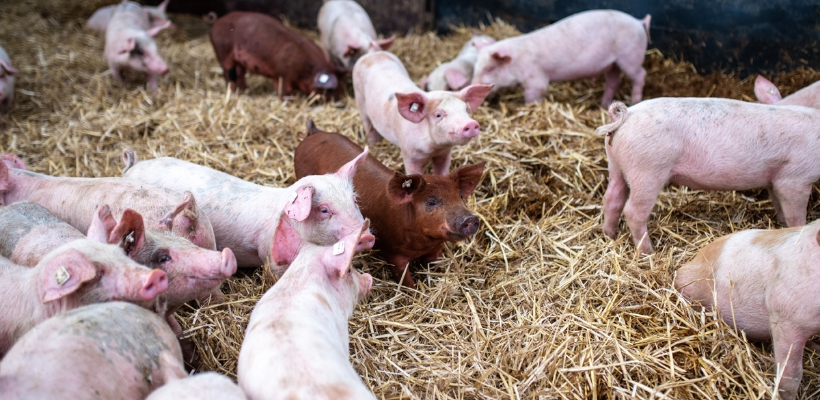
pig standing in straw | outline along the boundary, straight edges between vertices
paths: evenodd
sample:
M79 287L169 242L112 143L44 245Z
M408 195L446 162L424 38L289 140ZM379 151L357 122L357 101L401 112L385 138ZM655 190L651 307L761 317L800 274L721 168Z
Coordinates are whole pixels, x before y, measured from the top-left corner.
M820 222L816 221L806 226L775 230L746 230L722 237L700 250L693 260L683 266L676 272L675 287L689 300L699 302L709 309L717 311L727 324L745 333L747 338L757 341L773 341L776 362L783 372L779 384L779 394L783 400L794 400L802 377L803 349L806 344L816 350L820 347L809 339L820 333L820 299L817 295L820 278Z
M321 44L333 59L347 70L351 70L358 59L370 49L381 50L388 50L396 36L385 39L378 40L372 23L366 11L357 3L351 0L332 0L324 3L320 9L317 23L320 34Z
M428 77L424 78L421 86L425 91L438 90L448 90L452 91L461 89L471 82L474 72L474 66L477 60L479 49L496 42L493 38L485 35L474 35L462 48L457 57L453 60L442 64L431 72Z
M153 37L162 30L170 26L170 21L166 21L163 25L153 27L147 30L143 29L144 21L144 15L140 6L132 2L126 2L117 6L106 29L105 57L113 76L118 82L123 83L122 72L128 70L148 74L148 90L155 91L158 87L158 77L166 75L169 71L168 67L159 54Z
M361 274L352 268L351 263L357 244L368 229L369 219L361 227L332 246L324 247L306 243L300 248L297 257L279 281L262 297L253 310L239 356L237 373L239 385L250 399L313 399L344 400L375 399L351 365L349 359L348 321L356 305L369 294L373 278L368 274Z
M362 56L353 68L353 80L356 103L370 142L376 142L383 137L400 148L406 172L410 174L421 174L428 162L432 161L434 174L443 175L449 171L452 146L463 145L479 134L480 125L468 115L477 109L493 87L492 85L471 85L458 92L435 91L423 92L411 81L407 71L399 59L391 53L383 51L375 51Z
M632 104L641 102L646 71L642 66L649 38L650 15L640 20L617 10L592 10L570 16L548 26L527 34L499 41L480 49L476 64L472 84L496 84L495 90L522 85L526 102L541 101L548 89L550 82L592 78L605 74L606 82L602 104L605 108L609 106L620 83L620 71L624 72L632 81Z
M164 27L169 20L166 11L167 6L170 0L165 0L157 6L139 6L137 3L129 2L138 6L141 8L141 14L140 27L146 31L152 28ZM91 29L102 32L105 32L114 13L119 4L115 4L103 7L94 12L87 22L86 26Z
M801 89L785 98L782 97L777 87L771 82L759 75L755 81L754 91L758 101L764 104L791 105L796 105L816 108L820 108L820 80L814 83Z
M14 96L14 77L18 72L12 65L8 55L2 46L0 46L0 114L9 112L13 104Z

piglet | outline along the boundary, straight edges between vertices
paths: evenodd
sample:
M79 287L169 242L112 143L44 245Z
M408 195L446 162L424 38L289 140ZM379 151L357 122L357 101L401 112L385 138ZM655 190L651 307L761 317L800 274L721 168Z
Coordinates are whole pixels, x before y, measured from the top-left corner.
M525 101L529 103L541 100L547 92L550 82L563 81L595 77L604 74L606 78L605 90L602 102L603 108L609 106L619 85L621 70L632 80L632 104L641 101L646 72L642 66L649 38L650 15L640 20L617 10L591 10L572 15L548 26L527 34L499 41L480 50L477 59L472 83L495 84L496 90L521 85L524 90Z
M809 339L820 333L820 299L817 295L817 288L820 281L820 268L816 260L820 259L820 222L816 221L806 226L774 230L745 230L722 237L701 249L695 257L676 272L675 286L689 301L696 301L711 310L716 310L728 325L744 333L748 339L759 341L773 341L775 361L784 370L779 385L780 397L785 400L795 399L802 376L802 355L804 346L819 347Z
M320 9L317 23L320 35L320 40L323 47L329 53L333 60L347 70L351 70L356 61L371 48L371 43L376 50L388 50L396 36L385 39L378 40L372 23L367 13L362 6L352 0L334 0L325 2Z
M14 76L19 72L13 67L8 55L1 45L0 48L0 115L9 112L13 104L14 96Z
M207 372L203 373L198 373L183 379L172 380L150 394L145 400L246 400L247 398L240 388L230 379L225 376L215 372Z
M352 185L356 166L364 160L367 150L328 175L307 177L286 188L273 188L254 184L213 169L168 157L139 161L132 150L126 149L123 154L125 178L177 191L189 190L202 200L201 207L212 223L219 248L229 247L234 251L239 267L259 266L270 260L274 269L290 265L302 241L328 246L356 230L363 220ZM372 247L374 239L369 233L356 248L360 250Z
M155 389L172 380L185 378L186 374L182 363L180 347L174 335L160 317L149 311L128 303L110 302L87 306L50 318L27 333L8 353L0 365L0 397L7 399L99 399L142 400Z
M777 87L771 82L759 75L755 81L754 91L758 101L764 104L791 105L795 105L816 108L820 108L820 80L806 87L801 89L785 98L782 97Z
M158 52L156 44L153 38L158 32L170 26L170 21L146 30L143 26L144 17L140 6L132 2L124 2L117 6L106 29L105 56L113 76L118 82L123 83L122 71L132 71L148 74L148 90L155 91L158 87L158 77L168 74L169 68Z
M296 88L307 94L315 92L335 95L338 84L337 70L328 60L320 48L308 38L287 28L274 18L260 13L234 11L220 18L214 23L210 31L210 38L218 60L223 69L226 82L234 89L246 89L245 75L246 71L270 77L280 96L288 96Z
M132 302L146 308L154 307L156 297L165 291L168 284L166 274L159 270L152 270L129 259L119 247L87 239L73 241L50 252L32 269L15 264L0 256L0 356L7 351L16 340L37 324L57 314L89 304L118 300Z
M450 91L459 90L468 85L472 79L474 73L473 69L477 59L479 50L488 45L495 43L495 41L492 37L484 35L474 35L462 48L457 57L453 60L442 64L432 71L429 76L425 78L421 86L425 91L438 90L448 90Z
M362 226L332 246L318 246L308 243L302 245L295 260L279 281L270 289L254 307L239 354L237 370L238 383L249 399L375 399L351 365L349 359L348 320L357 304L369 295L372 279L369 274L361 274L350 266L358 242L368 229L369 221L365 220Z
M418 258L425 263L437 260L442 256L442 243L462 241L476 233L480 220L465 206L465 201L477 186L483 173L484 163L462 166L446 176L434 175L404 175L389 169L373 157L369 156L357 169L353 181L357 192L365 194L359 200L363 215L372 221L374 231L379 235L374 246L390 265L394 279L411 288L416 284L406 266ZM345 137L337 133L321 132L311 122L308 127L307 136L296 148L294 156L295 171L298 178L331 172L359 154L362 149Z
M165 0L157 6L141 6L132 2L127 2L139 6L141 9L139 14L140 18L139 25L143 30L164 26L169 19L166 13L167 6L170 0ZM86 26L91 29L96 31L105 32L114 13L118 5L115 4L103 7L94 12L87 22Z
M605 148L609 161L609 182L604 198L604 232L611 238L616 239L620 215L623 210L635 244L644 254L653 252L646 225L658 195L668 182L699 190L744 190L767 187L780 222L788 226L805 225L808 202L813 183L820 178L820 162L814 155L820 153L820 110L797 106L774 106L717 98L655 98L627 108L622 102L614 102L608 110L613 123L598 128L597 133L606 134Z
M463 145L479 134L480 125L468 115L476 110L494 85L471 85L458 92L435 91L423 92L410 79L406 69L398 58L390 52L376 51L361 57L354 67L353 80L356 103L370 141L377 142L382 137L400 147L407 174L421 174L428 162L432 160L434 174L445 175L449 170L452 146Z

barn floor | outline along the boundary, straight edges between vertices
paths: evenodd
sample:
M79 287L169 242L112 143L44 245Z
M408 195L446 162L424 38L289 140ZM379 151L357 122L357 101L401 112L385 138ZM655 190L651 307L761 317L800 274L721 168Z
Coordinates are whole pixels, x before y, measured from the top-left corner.
M649 228L657 253L651 256L637 256L624 223L616 242L601 234L601 204L608 177L602 139L593 130L609 120L599 105L604 79L554 84L545 101L526 106L520 89L485 103L474 115L483 128L480 138L453 152L453 167L486 159L489 168L469 204L481 216L482 227L472 240L447 246L442 262L414 268L419 290L399 289L380 260L369 254L357 256L355 266L375 276L371 298L359 306L350 322L351 362L379 399L615 398L722 399L770 398L775 372L771 345L749 344L711 314L695 311L675 293L672 283L674 271L713 238L746 228L779 228L765 191L708 193L669 186L656 202ZM61 176L118 176L121 169L120 154L125 145L134 148L142 159L168 155L209 166L260 184L284 187L295 182L291 155L309 118L324 130L337 131L364 145L364 133L352 96L327 104L303 94L280 101L270 80L253 77L245 94L228 93L207 36L209 26L197 17L171 15L178 28L158 35L159 50L172 69L156 93L148 93L137 79L120 86L113 81L102 55L103 35L82 29L85 19L106 1L29 0L0 3L0 38L18 71L15 109L1 124L0 151L20 155L32 171ZM204 308L191 307L177 315L196 349L196 371L216 370L235 378L237 358L250 311L274 279L261 268L242 271L224 285L228 305ZM673 61L651 50L645 63L648 73L644 96L711 96L753 100L752 78L741 80L735 73L698 75L690 64ZM400 35L393 48L416 81L440 62L453 58L471 32L461 28L451 36L439 37L431 33ZM800 399L816 398L820 392L818 355L806 351ZM814 70L801 70L774 77L784 96L820 78ZM391 168L402 169L398 148L385 142L370 147L373 154ZM500 21L481 30L498 39L519 33ZM820 217L816 192L812 197L809 221ZM615 99L625 100L631 86L625 81Z

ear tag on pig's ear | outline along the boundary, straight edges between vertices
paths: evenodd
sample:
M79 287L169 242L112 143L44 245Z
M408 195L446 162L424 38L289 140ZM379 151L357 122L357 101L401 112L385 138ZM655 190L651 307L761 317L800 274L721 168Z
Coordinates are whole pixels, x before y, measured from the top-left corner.
M410 188L412 185L412 180L408 179L409 180L405 180L402 184L402 187L405 188Z
M776 94L776 90L773 88L769 88L768 92L770 93L768 94L774 95Z
M54 276L55 280L59 286L62 286L67 281L70 279L70 275L67 270L64 266L61 266L56 272L55 270Z
M328 82L329 78L330 77L326 74L321 74L318 79L320 83L322 83L323 84Z
M336 243L333 247L333 255L336 256L344 253L345 245L346 244L342 241Z
M410 107L410 111L416 113L414 112L418 112L419 107L418 103L412 103Z
M295 203L295 202L298 197L298 193L294 191L292 194L290 201L290 203Z
M124 239L124 243L127 244L133 243L135 240L133 234L134 236L134 231L131 231Z

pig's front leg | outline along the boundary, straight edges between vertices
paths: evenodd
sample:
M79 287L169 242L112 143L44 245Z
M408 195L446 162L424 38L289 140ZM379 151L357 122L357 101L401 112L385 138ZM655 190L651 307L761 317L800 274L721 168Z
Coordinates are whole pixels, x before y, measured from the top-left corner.
M157 90L158 88L158 75L150 74L148 76L147 83L147 87L149 91L153 92Z
M437 261L442 258L442 247L439 245L437 249L431 252L424 255L420 258L420 261L424 264L426 264Z
M783 400L792 400L796 398L798 389L803 375L802 356L804 346L811 335L804 335L797 329L787 322L780 321L780 323L771 323L774 348L775 360L778 365L783 371L779 385L779 394Z
M529 83L524 86L524 95L526 103L538 102L543 98L548 89L549 85L549 81L545 80L544 82L539 82Z
M788 227L803 226L806 222L807 207L812 187L811 182L807 185L801 182L785 182L779 181L773 183L773 191L775 196L779 201L783 217Z
M414 157L411 153L402 150L402 157L404 161L406 174L410 175L413 174L423 174L424 168L429 160L430 159L423 155Z
M394 255L392 256L386 257L386 261L391 265L389 266L393 275L394 280L398 282L400 279L402 285L415 290L415 283L411 275L409 268L410 259L408 257L400 255Z
M451 160L451 152L448 150L446 154L434 157L432 161L433 165L433 171L435 175L446 175L449 171Z

